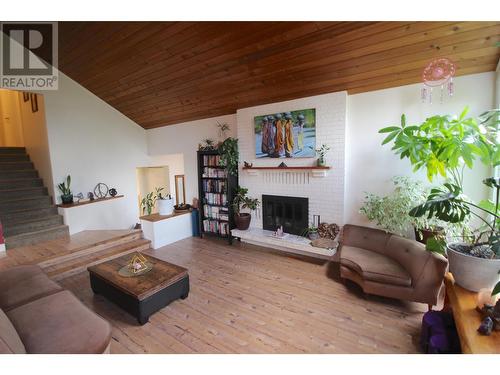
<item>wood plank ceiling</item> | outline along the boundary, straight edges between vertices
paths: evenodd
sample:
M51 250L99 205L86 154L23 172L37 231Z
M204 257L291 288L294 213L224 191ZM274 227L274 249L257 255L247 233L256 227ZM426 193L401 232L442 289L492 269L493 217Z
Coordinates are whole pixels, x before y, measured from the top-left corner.
M346 90L352 94L420 82L422 69L431 58L448 57L457 63L457 76L495 70L500 56L500 22L494 22L61 22L59 26L59 66L63 72L146 129L209 117L233 113L240 108L331 92Z

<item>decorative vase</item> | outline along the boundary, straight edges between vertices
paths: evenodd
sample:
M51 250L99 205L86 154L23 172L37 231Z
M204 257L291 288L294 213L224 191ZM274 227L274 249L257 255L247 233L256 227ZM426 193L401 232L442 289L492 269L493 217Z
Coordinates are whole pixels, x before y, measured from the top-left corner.
M111 197L115 197L118 193L116 189L115 188L111 188L110 190L109 188L109 193Z
M61 199L63 204L69 204L73 203L73 194L67 194L65 195L61 195Z
M317 166L322 167L326 165L326 161L324 157L320 156L317 160Z
M242 230L247 230L249 227L251 220L251 215L248 213L239 213L241 214L236 214L234 215L235 225L237 229Z
M492 289L499 280L500 264L500 259L489 259L481 258L466 254L453 249L452 246L458 244L452 244L446 248L449 262L449 268L456 283L462 287L471 291L477 292L483 288L487 288Z
M174 208L174 204L173 199L158 199L158 205L159 215L164 215L164 216L173 214Z
M319 237L319 233L317 232L309 232L308 235L309 239L313 241L314 240L318 239Z
M425 244L429 238L435 237L439 235L444 235L445 233L444 228L440 227L436 227L432 229L428 228L424 229L419 229L415 228L414 230L415 234L415 240L419 242Z

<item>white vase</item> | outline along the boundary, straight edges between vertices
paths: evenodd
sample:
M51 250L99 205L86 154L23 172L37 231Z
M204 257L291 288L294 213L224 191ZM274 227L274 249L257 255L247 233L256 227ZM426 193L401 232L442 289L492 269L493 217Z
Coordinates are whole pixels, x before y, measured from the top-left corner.
M480 258L465 254L448 247L447 252L450 270L456 283L462 287L471 291L476 292L483 288L487 288L492 289L499 280L500 264L500 259L488 259Z
M172 214L174 210L174 206L173 199L158 199L158 206L159 214L164 216Z

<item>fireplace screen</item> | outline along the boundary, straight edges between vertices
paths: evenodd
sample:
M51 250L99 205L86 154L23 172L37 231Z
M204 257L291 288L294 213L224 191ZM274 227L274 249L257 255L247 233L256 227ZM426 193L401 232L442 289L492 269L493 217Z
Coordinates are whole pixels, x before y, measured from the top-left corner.
M262 195L263 221L263 229L275 231L278 227L283 226L284 232L298 235L302 235L308 226L308 198L268 195Z

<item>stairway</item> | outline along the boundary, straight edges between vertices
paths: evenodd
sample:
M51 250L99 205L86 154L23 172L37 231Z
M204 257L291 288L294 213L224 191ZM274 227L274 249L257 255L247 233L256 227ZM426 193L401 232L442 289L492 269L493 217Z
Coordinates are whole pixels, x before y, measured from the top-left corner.
M54 280L58 281L84 271L90 266L97 264L125 255L135 252L140 252L149 249L151 241L142 238L142 230L133 230L124 234L102 241L93 243L89 243L77 248L66 254L54 256L37 264Z
M24 147L0 147L0 221L3 225L6 247L7 249L34 244L59 238L69 236L68 227L64 225L62 216L58 215L57 207L53 203L52 199L48 194L47 188L43 186L43 181L39 177Z

